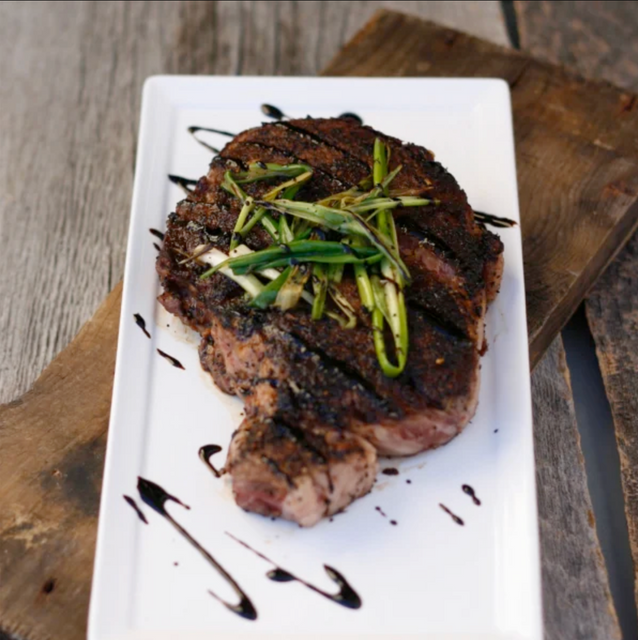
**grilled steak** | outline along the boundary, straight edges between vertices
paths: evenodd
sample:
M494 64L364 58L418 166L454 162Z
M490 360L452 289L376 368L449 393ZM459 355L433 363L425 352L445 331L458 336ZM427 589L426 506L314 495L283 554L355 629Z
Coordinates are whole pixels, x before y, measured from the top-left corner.
M159 302L202 336L199 359L223 392L240 395L246 401L246 418L233 437L226 466L231 475L236 502L245 509L311 525L369 491L377 471L376 455L408 455L445 444L462 430L476 411L479 385L479 357L486 348L483 327L486 308L499 289L502 272L502 242L476 222L465 195L451 175L425 149L391 138L349 119L304 119L265 124L237 135L212 162L208 174L199 181L192 195L169 216L165 240L156 265L164 290ZM227 253L241 203L221 188L224 173L258 161L282 164L304 163L313 167L313 176L298 195L298 200L315 201L354 186L371 174L373 145L378 136L391 148L391 166L403 165L392 187L440 201L437 206L398 208L394 212L401 255L411 274L413 283L405 290L410 331L409 357L404 371L396 378L386 377L379 366L374 347L369 313L360 305L356 284L346 271L340 290L356 311L357 326L346 330L330 318L312 321L308 308L258 310L249 306L242 288L221 273L200 280L206 265L183 259L205 244ZM269 235L257 224L243 241L255 251L271 244ZM257 197L274 185L257 182L244 185L248 194Z

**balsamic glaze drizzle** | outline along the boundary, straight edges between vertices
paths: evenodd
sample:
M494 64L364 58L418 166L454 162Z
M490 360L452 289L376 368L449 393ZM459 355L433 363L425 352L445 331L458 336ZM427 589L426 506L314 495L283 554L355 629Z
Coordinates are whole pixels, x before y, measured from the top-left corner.
M212 128L203 127L197 126L188 126L188 131L198 143L214 153L219 153L220 149L214 147L203 140L197 137L196 133L199 131L204 131L214 133L232 138L236 135L229 132Z
M150 227L149 231L150 233L162 241L164 240L164 233L156 229Z
M380 506L375 506L375 510L379 512L382 517L387 519L388 517L386 513L384 512ZM393 520L389 520L390 524L394 526L395 526L399 523L396 520L392 519Z
M179 533L214 567L232 588L239 599L239 603L235 605L227 602L209 590L208 593L231 611L244 618L251 620L257 620L257 612L250 599L234 579L210 553L203 547L165 510L166 501L173 501L181 505L186 506L177 498L169 494L160 486L148 480L138 477L138 489L141 499L154 510L168 520Z
M224 470L219 470L211 463L210 458L214 455L222 450L222 446L212 444L202 446L199 450L199 456L202 461L206 464L215 476L216 478L220 478L224 472Z
M123 495L123 497L128 504L133 508L140 520L147 524L148 524L148 520L137 504L133 498L127 495Z
M363 119L358 115L354 113L350 112L346 112L341 114L338 116L340 119L350 119L355 120L359 125L363 124Z
M175 367L184 370L185 368L181 363L180 361L166 353L158 348L157 350L158 354L164 358L171 364Z
M472 499L475 505L480 506L481 504L481 500L477 497L474 489L470 486L466 484L465 483L462 487L463 492L470 496Z
M205 127L197 126L188 126L188 132L192 135L199 131L203 131L215 133L228 137L234 138L237 134L232 133L227 131L214 128Z
M350 585L342 574L335 569L329 566L324 564L324 569L329 578L337 584L339 591L335 594L328 593L309 583L288 571L278 566L266 556L249 545L226 531L226 533L229 537L253 553L273 566L274 568L266 574L269 579L276 582L289 582L296 581L318 594L342 606L352 609L358 609L362 606L362 601L360 597Z
M272 105L266 104L262 104L260 108L263 114L273 119L277 120L281 120L287 117L280 109Z
M390 468L384 468L381 473L385 475L391 476L395 476L399 475L399 471L398 469L393 467L388 467Z
M168 174L168 178L171 183L175 184L181 188L186 194L192 194L194 190L189 187L197 184L198 180L186 178L178 175Z
M474 211L474 216L477 221L497 227L502 228L508 228L512 227L517 226L517 223L513 220L507 218L495 216L493 215L478 211Z
M146 324L144 319L141 315L136 313L134 316L135 322L149 339L152 337L146 328Z
M159 252L161 250L160 246L156 243L153 243L154 248Z
M461 526L464 526L464 522L461 518L456 515L451 511L444 505L443 504L439 504L440 508L448 514L452 519L455 523Z

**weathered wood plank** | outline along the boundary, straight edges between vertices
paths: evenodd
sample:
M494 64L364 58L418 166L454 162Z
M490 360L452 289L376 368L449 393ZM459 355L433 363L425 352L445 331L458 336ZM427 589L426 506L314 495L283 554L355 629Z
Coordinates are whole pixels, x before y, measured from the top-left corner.
M599 547L575 415L570 381L561 338L556 338L532 375L533 404L535 431L535 449L543 579L543 599L546 640L610 640L621 636L609 588L605 564Z
M72 640L84 638L92 572L100 488L109 415L122 287L118 285L74 340L47 368L28 393L19 400L0 407L0 450L4 459L0 469L0 492L2 497L0 516L0 628L28 640L52 638Z
M122 275L131 192L141 85L146 77L155 73L314 75L380 6L391 5L502 43L507 42L498 2L466 3L426 2L153 2L0 2L0 179L0 301L0 402L10 401L26 390L44 367L71 339Z
M634 591L638 603L638 499L638 238L636 236L608 269L586 303L587 318L596 344L596 350L601 371L612 413L620 458L622 481L630 543L634 564Z
M553 2L546 0L523 1L517 0L515 4L517 13L521 44L525 51L548 61L567 65L587 77L603 79L634 92L638 92L638 8L635 3L622 0L586 0Z
M609 267L591 293L586 305L588 321L596 343L598 359L613 417L619 451L626 514L634 565L636 602L638 602L638 323L638 233ZM549 60L569 64L585 75L612 79L629 90L638 90L638 11L635 2L581 2L517 2L523 46ZM620 195L632 190L625 182L614 186ZM635 109L637 105L627 102L627 108Z
M525 264L527 305L531 360L534 365L600 274L638 224L638 107L634 97L602 82L588 82L570 72L452 31L437 30L435 26L398 14L384 14L376 20L346 48L344 55L328 67L328 72L343 75L365 74L383 76L392 69L405 76L415 75L500 77L508 81L512 89Z

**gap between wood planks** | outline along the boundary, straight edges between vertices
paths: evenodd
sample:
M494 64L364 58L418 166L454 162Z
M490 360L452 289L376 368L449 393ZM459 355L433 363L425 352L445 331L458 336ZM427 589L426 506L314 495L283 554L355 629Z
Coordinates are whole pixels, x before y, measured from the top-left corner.
M623 636L627 640L638 638L638 614L634 597L634 573L621 480L620 461L616 444L613 421L596 354L594 340L585 317L584 302L561 332L572 383L572 391L590 495L596 523L596 529L607 569L610 588ZM501 6L511 45L520 50L520 37L516 12L513 0L501 0Z
M520 39L516 15L513 0L501 0L501 5L505 24L511 45L516 49L520 49Z
M583 302L562 332L563 341L572 382L572 389L578 427L598 536L607 569L610 588L623 635L626 640L638 639L638 617L634 596L634 575L621 480L620 464L612 417L596 355L594 341L587 322Z

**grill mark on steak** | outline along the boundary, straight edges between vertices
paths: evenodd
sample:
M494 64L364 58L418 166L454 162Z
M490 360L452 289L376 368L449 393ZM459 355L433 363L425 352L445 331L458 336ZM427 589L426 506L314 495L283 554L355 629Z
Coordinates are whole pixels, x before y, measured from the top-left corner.
M283 148L271 144L267 144L260 142L242 142L229 144L223 152L223 157L228 157L237 158L237 155L232 156L229 154L237 154L240 148L248 150L253 146L255 151L261 151L261 155L274 154L286 159L285 164L304 164L305 161ZM341 190L345 190L353 186L353 184L345 181L335 174L325 169L313 167L313 174L311 181L318 179L328 179L338 185ZM332 193L328 193L325 195L332 195Z
M296 484L289 474L285 472L275 460L268 456L262 455L261 457L262 461L268 465L275 473L285 479L289 487L293 488L296 487Z
M362 388L379 403L386 409L389 401L383 396L379 394L375 386L371 383L358 371L345 362L329 355L326 351L315 345L312 345L297 333L291 330L288 335L298 343L302 345L306 350L320 358L320 366L324 367L327 366L336 370L345 377L351 380L353 384Z
M320 461L282 429L278 418L265 418L258 414L250 414L233 436L229 449L227 468L233 480L233 492L237 502L242 508L269 516L282 516L298 522L303 526L312 526L322 517L339 511L355 498L368 492L372 486L377 466L376 452L372 446L358 435L315 424L304 427L309 437L327 455L326 463ZM294 488L262 457L262 453L272 459L295 483ZM333 492L329 491L332 480Z
M449 260L457 262L462 266L464 265L452 248L443 240L435 234L418 226L416 220L408 218L402 220L400 225L398 225L398 230L413 236L422 244L428 244L434 247L441 255Z
M360 126L355 129L348 123L336 119L321 122L310 119L298 120L298 126L304 131L317 134L323 139L342 151L350 153L365 162L369 161L373 153L374 141L378 137L391 147L391 160L393 166L405 165L410 167L411 171L418 171L420 166L426 166L430 168L430 173L438 175L442 178L448 179L452 178L441 165L435 161L432 153L428 150L412 144L405 144L400 140L377 131L368 126ZM430 176L425 176L421 184L413 184L413 193L419 193L430 188Z
M417 312L433 326L438 330L450 337L466 342L472 342L468 334L456 325L443 318L432 309L413 299L407 299L408 306Z
M232 144L246 142L258 142L280 148L284 146L305 163L316 169L320 169L339 176L341 180L353 184L357 184L369 175L370 171L369 167L345 153L333 147L323 144L280 123L271 123L258 128L248 130L239 135Z
M416 229L430 238L436 238L441 248L445 245L454 257L449 260L450 264L456 263L464 280L464 286L469 297L473 299L481 293L485 287L485 283L483 271L486 263L490 258L490 238L494 235L487 231L483 231L474 226L470 232L467 227L466 213L472 220L472 210L466 205L467 212L450 211L443 202L435 211L431 209L430 214L419 216L407 209L397 209L397 224L399 228L405 226Z
M281 428L298 444L310 452L314 457L327 466L327 475L330 493L334 493L334 484L328 463L330 458L309 440L304 430L298 427L292 425L279 416L276 421L276 425Z
M282 126L296 133L300 136L313 140L315 143L327 146L344 154L361 165L366 171L370 171L370 166L348 150L347 149L343 149L329 141L329 140L322 136L294 125L289 121L282 121L275 124L274 126Z
M300 444L310 452L314 456L324 463L328 462L328 457L313 444L309 440L304 430L296 426L294 426L281 417L277 417L276 422L276 426L280 428L289 437L296 442Z

